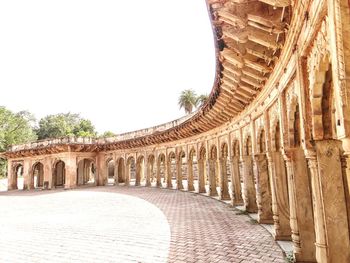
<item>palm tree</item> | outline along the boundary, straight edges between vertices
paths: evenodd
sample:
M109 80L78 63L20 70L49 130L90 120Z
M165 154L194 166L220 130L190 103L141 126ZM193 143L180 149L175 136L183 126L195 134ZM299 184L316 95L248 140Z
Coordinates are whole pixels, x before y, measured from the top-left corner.
M190 89L182 91L178 101L178 105L185 110L186 114L188 114L192 113L193 108L196 106L197 100L197 96L194 90Z
M209 98L210 97L206 94L202 94L198 96L196 100L196 106L200 107L204 105L207 101Z

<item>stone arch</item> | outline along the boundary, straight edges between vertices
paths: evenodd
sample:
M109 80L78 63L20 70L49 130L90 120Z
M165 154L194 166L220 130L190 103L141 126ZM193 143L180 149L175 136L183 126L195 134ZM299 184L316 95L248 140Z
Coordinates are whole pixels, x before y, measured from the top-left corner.
M130 185L131 182L135 182L136 178L136 165L135 158L133 156L129 156L127 160L126 167L126 179L125 183L126 185Z
M44 165L39 161L33 164L31 171L31 188L42 188L44 185Z
M167 178L166 171L166 157L164 153L160 153L158 156L157 161L157 187L165 186L162 184L164 183L165 185L166 181L166 176Z
M183 176L188 174L188 170L186 157L186 153L185 151L181 149L178 153L177 158L176 170L177 174L177 189L180 190L184 188L183 185L183 181L185 177L185 176ZM188 178L186 175L187 182L188 182Z
M170 187L170 184L172 188L172 180L175 180L176 178L176 154L172 151L168 153L168 158L167 163L168 167L167 168L168 173L167 180L167 186Z
M135 186L137 186L141 185L141 182L145 180L145 172L144 174L145 168L145 157L143 155L139 155L141 156L138 156L136 164L136 173Z
M310 71L309 80L310 100L312 116L312 135L314 140L329 139L333 137L335 125L334 115L332 114L333 108L333 84L332 67L330 63L330 58L328 50L326 46L317 57L313 58L309 58L308 69Z
M300 113L298 101L296 96L294 96L291 100L288 110L288 133L289 143L290 147L296 147L300 146L301 142L300 118Z
M126 178L125 171L125 162L123 157L119 157L117 160L116 165L117 163L117 169L116 167L118 175L117 176L118 183L125 183L125 176Z
M76 182L77 186L81 185L90 184L95 184L96 182L95 160L91 158L84 158L80 160L79 161L77 165L77 175Z
M66 181L66 175L65 162L61 160L56 160L53 165L53 186L56 187L62 187L65 185Z
M12 191L13 190L18 189L23 190L24 188L24 166L22 162L17 162L19 163L14 163L12 167L12 182L10 182Z
M251 137L252 136L248 135L245 141L244 150L244 154L248 156L251 156L252 154L252 142Z
M265 130L264 128L260 128L257 134L257 149L259 153L265 153L266 151L266 139Z
M107 184L110 185L114 185L115 183L115 167L116 167L114 158L111 156L106 159L106 164L107 180Z
M235 139L232 144L232 156L236 156L239 157L240 155L240 145L239 140Z

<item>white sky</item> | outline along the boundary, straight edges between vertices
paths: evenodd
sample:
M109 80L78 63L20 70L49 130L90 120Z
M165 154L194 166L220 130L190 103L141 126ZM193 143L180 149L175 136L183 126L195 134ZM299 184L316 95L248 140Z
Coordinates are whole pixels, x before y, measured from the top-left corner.
M199 94L210 93L213 84L215 71L215 57L212 31L204 0L40 0L0 0L0 104L14 111L27 110L33 113L38 119L49 114L68 112L78 113L92 121L99 132L109 130L119 133L153 126L184 116L184 110L180 111L177 103L181 90L192 88Z

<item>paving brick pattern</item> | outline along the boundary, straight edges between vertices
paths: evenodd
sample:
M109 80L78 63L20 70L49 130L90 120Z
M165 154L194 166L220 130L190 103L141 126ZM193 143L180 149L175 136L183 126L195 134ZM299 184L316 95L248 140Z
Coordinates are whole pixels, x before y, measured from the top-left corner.
M195 194L172 190L140 187L106 187L84 188L71 191L58 190L52 191L16 191L0 194L0 262L139 262L284 262L282 251L274 241L268 232L245 215L241 215L225 204L211 198Z

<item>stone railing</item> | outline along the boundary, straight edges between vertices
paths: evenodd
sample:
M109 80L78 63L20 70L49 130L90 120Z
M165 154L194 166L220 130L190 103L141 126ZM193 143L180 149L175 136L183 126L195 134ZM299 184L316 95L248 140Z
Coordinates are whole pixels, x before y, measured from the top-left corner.
M196 112L187 115L181 118L159 125L144 129L134 131L121 134L111 137L102 138L82 137L73 137L75 136L67 137L57 138L41 140L24 144L10 146L9 151L15 152L16 151L31 149L46 147L51 145L70 144L100 144L111 143L140 137L153 134L157 132L161 132L172 128L177 126L186 121L196 114Z
M194 116L197 112L192 113L178 119L159 125L144 129L134 131L121 134L111 137L101 138L97 139L97 143L101 144L127 140L153 134L157 132L161 132L175 127L186 121Z
M44 147L51 145L68 144L92 144L96 143L96 139L95 138L87 137L75 137L71 136L73 137L67 137L57 138L42 140L37 141L24 144L16 145L11 146L9 150L10 151L17 151L22 150L39 148Z

